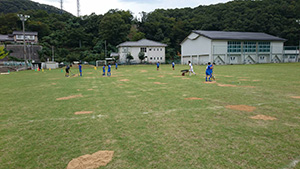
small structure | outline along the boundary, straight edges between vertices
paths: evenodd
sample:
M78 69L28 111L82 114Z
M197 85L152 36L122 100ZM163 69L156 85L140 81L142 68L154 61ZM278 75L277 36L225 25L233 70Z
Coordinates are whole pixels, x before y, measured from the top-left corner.
M181 42L181 53L182 51L181 62L183 64L187 64L189 60L194 64L206 64L209 62L214 62L217 64L245 64L264 63L268 63L283 62L283 55L284 57L283 48L283 43L287 40L282 38L276 37L265 33L255 32L235 32L215 31L211 31L195 30Z
M23 43L24 39L23 32L21 31L15 31L11 34L5 35L0 35L0 43ZM25 32L25 42L28 43L33 44L37 44L38 42L38 32Z
M141 51L145 54L145 60L149 63L154 63L158 62L165 63L165 47L168 45L161 43L146 39L142 39L138 41L130 41L124 42L120 44L117 46L118 50L119 59L120 63L126 63L127 59L127 54L131 54L133 57L132 63L139 63L141 62L138 56Z

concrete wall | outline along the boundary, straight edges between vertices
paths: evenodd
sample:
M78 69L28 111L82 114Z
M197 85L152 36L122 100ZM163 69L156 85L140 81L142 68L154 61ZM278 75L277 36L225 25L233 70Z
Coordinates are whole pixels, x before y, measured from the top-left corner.
M40 62L39 55L38 56L38 51L42 49L42 46L36 45L28 45L30 46L26 46L26 56L27 60L35 60L35 62ZM20 59L24 59L23 53L24 49L23 45L6 45L6 50L9 51L13 51L9 55ZM1 60L0 61L8 61L8 57L5 58Z

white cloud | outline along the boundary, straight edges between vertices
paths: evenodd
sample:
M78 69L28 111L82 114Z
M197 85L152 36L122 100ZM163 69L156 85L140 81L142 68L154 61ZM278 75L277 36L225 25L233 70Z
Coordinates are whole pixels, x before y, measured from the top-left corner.
M80 0L80 15L90 15L91 13L102 14L106 13L109 9L116 9L129 10L134 13L135 16L138 16L141 11L149 12L153 11L159 8L168 9L189 7L193 8L202 5L207 5L227 2L230 0ZM63 9L77 16L77 0L64 0ZM60 0L33 0L33 1L54 6L60 9Z

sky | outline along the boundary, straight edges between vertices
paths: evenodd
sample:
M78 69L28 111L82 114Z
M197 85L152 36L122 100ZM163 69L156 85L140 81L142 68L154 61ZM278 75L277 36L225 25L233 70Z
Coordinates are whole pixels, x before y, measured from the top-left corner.
M89 15L93 13L97 14L97 15L101 14L105 14L107 12L111 9L115 9L130 10L134 16L140 17L139 13L143 11L148 13L157 9L169 9L189 7L194 8L200 5L207 5L221 3L225 3L231 0L80 0L80 15ZM77 0L63 0L63 9L71 13L77 17ZM32 0L32 1L40 3L54 6L60 9L60 0Z

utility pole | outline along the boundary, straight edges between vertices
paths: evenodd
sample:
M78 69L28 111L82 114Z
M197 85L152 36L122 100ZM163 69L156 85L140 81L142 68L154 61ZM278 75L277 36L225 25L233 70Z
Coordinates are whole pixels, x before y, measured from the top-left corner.
M52 62L54 62L54 46L52 46Z
M300 57L300 36L299 38L299 43L298 54L297 63ZM296 21L299 25L300 23L300 19L297 19Z
M105 59L107 55L107 53L106 40L105 41Z
M80 17L80 4L79 0L77 0L77 17Z
M60 0L61 11L61 15L63 12L63 0Z
M18 16L22 22L23 32L23 55L26 67L26 70L28 66L28 62L26 56L26 51L25 36L25 24L24 22L31 17L28 15L18 14Z

